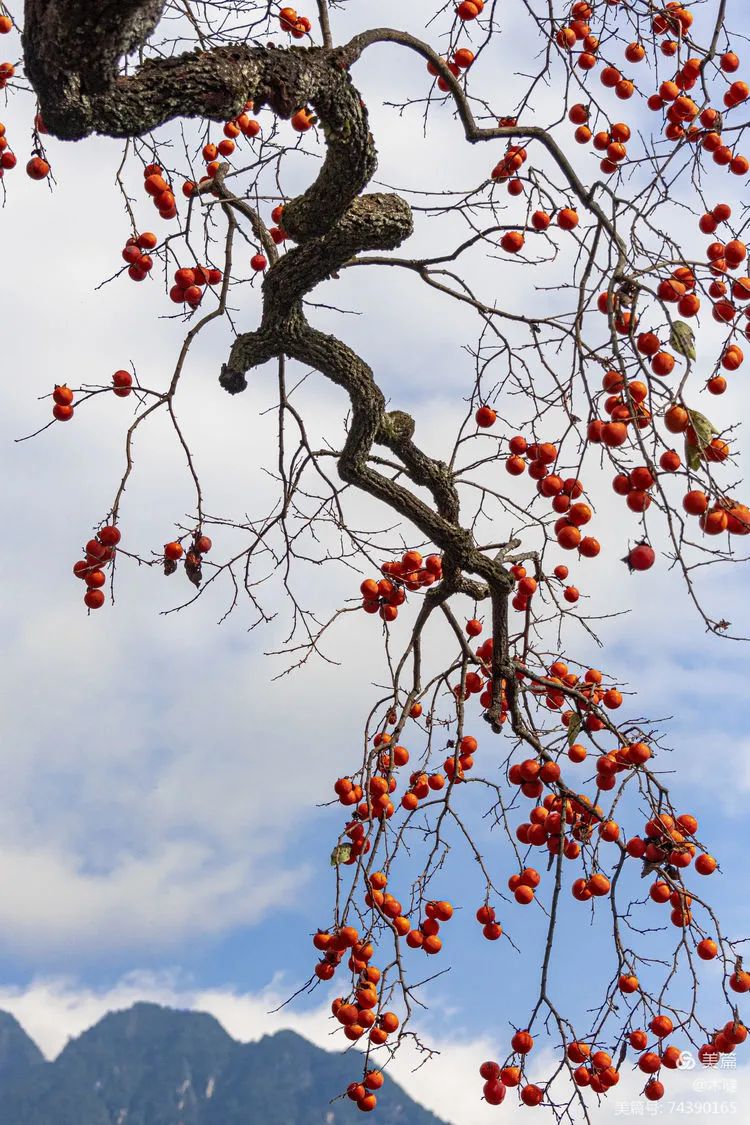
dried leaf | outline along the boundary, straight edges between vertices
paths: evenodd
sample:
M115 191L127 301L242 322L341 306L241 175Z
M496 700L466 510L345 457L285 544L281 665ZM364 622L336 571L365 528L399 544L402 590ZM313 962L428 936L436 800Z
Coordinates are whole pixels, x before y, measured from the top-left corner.
M573 745L582 727L582 720L580 714L574 713L571 718L568 725L567 732L568 743L569 747Z
M330 864L335 867L345 863L351 858L351 844L342 844L334 847L330 857Z
M671 330L670 343L673 349L683 356L692 361L696 360L695 339L694 333L690 325L683 321L678 320L673 322Z

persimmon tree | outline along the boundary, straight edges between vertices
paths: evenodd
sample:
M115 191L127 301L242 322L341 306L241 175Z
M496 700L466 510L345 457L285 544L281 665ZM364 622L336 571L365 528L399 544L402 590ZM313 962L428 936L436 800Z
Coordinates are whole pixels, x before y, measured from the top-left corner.
M510 1088L526 1106L545 1105L556 1120L588 1119L628 1065L640 1068L646 1098L659 1101L689 1044L709 1063L746 1039L737 1004L750 979L703 890L717 865L693 815L673 806L655 728L625 703L613 668L604 674L576 656L606 607L581 608L588 575L603 563L634 591L651 567L671 568L711 633L732 634L722 611L703 604L699 568L737 562L750 519L732 475L733 435L715 430L702 403L727 391L743 359L743 311L750 297L743 223L726 199L746 187L750 163L743 150L747 95L722 0L685 5L644 0L468 0L404 5L404 27L376 27L378 5L317 0L306 13L250 0L27 0L24 9L0 17L9 46L20 31L23 57L0 65L17 124L1 131L3 185L11 206L17 159L54 191L54 139L124 138L116 182L130 230L113 283L149 282L155 317L169 310L185 319L185 337L166 386L142 383L135 357L112 357L112 375L82 386L56 385L47 429L112 394L136 405L124 428L124 472L75 569L89 610L102 610L115 560L151 565L188 582L182 605L223 582L233 609L247 592L255 621L267 620L261 585L268 560L279 567L294 623L287 650L292 668L325 651L327 634L346 613L371 646L381 637L390 682L375 696L349 776L330 779L342 826L331 857L334 881L330 925L313 936L316 960L309 984L341 982L331 1015L344 1040L365 1045L364 1073L355 1061L349 1095L363 1112L375 1108L384 1065L408 1035L414 1006L429 998L422 967L449 960L453 906L477 912L476 938L509 953L515 910L532 909L544 934L536 995L481 1076L476 1095L498 1106ZM440 450L416 416L387 401L376 371L345 340L318 328L317 289L362 270L400 275L476 319L476 338L466 346L472 367L453 437ZM226 351L216 370L216 395L240 395L253 379L278 383L277 493L271 511L209 516L196 457L175 409L194 339L216 319L226 324ZM485 177L462 191L432 181L408 191L374 190L378 155L357 75L377 51L393 56L393 113L450 121L457 144L487 152ZM169 416L195 495L194 511L156 552L138 548L138 517L126 503L139 433L158 414ZM595 917L611 939L596 1005L564 1012L552 985L557 945L571 896L583 927ZM359 574L332 621L321 621L294 592L299 560L340 564ZM298 388L310 378L336 385L344 418L341 442L311 440ZM603 478L626 514L620 542L598 540L595 495ZM447 853L461 847L480 871L482 890L472 902L449 884ZM503 844L487 856L477 842L476 817L486 816ZM423 95L398 100L399 75L411 67L423 76ZM701 1012L706 990L723 996L725 1020L715 1028ZM378 504L382 527L359 529L362 493ZM514 67L497 67L503 32L512 23ZM231 530L237 549L217 559L210 534ZM541 1044L558 1060L545 1075L533 1064ZM362 25L349 39L336 35L344 14ZM125 174L143 172L143 194L130 195ZM33 127L32 147L21 155L23 112ZM249 285L259 294L260 315L247 313ZM701 961L719 961L723 973L705 979ZM500 292L488 267L504 262Z

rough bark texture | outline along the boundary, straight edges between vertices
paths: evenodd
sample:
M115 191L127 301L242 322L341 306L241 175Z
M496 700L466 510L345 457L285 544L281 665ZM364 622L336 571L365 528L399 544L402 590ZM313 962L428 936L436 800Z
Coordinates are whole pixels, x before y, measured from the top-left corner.
M412 523L445 554L445 590L492 597L496 639L494 673L499 695L487 716L494 725L498 720L500 679L511 674L507 645L507 597L512 581L501 562L480 552L470 531L461 526L458 493L447 465L426 455L414 441L415 424L408 414L386 411L384 398L369 366L343 342L310 326L303 312L303 297L345 263L363 251L395 249L412 233L412 216L408 204L396 194L363 194L376 169L377 156L364 105L347 71L362 49L249 47L241 44L166 58L146 59L132 74L123 73L123 57L144 45L161 18L164 0L104 0L96 4L79 0L26 0L24 43L27 73L35 88L47 129L60 138L75 140L94 133L116 137L140 136L177 117L198 117L222 121L238 114L248 100L267 105L283 119L307 104L314 108L325 136L327 155L317 179L303 194L285 205L284 226L297 244L270 267L263 283L263 312L259 328L237 338L219 379L230 394L245 390L247 371L283 354L316 369L347 392L352 406L349 430L337 467L341 478L382 501ZM387 447L403 464L405 478L431 495L432 505L407 486L376 471L368 459L374 443ZM486 585L465 579L462 572L477 574Z

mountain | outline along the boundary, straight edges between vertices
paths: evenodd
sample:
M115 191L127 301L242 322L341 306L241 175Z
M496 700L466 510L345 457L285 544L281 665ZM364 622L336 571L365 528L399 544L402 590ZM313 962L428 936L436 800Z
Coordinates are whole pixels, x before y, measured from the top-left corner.
M38 1047L29 1037L15 1018L11 1014L0 1011L0 1083L7 1075L14 1076L29 1067L45 1064L44 1057Z
M70 1041L54 1062L47 1062L13 1017L0 1011L0 1122L4 1125L344 1125L362 1119L355 1105L345 1098L331 1102L357 1075L357 1056L325 1052L291 1031L283 1031L249 1044L238 1043L208 1014L176 1010L140 1002L127 1011L110 1013L75 1040ZM408 1097L402 1089L388 1079L378 1094L377 1125L447 1125Z

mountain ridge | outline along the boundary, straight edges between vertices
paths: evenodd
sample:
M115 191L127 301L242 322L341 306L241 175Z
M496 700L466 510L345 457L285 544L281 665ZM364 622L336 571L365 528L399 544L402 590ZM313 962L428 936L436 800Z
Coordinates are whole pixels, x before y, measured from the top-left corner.
M338 1097L359 1074L355 1056L322 1050L291 1030L283 1030L247 1044L236 1041L211 1014L140 1002L127 1009L110 1012L76 1038L70 1040L56 1058L49 1062L13 1016L0 1010L0 1120L3 1125L344 1125L359 1119L359 1111L349 1099ZM378 1094L378 1125L449 1125L415 1102L388 1077Z

